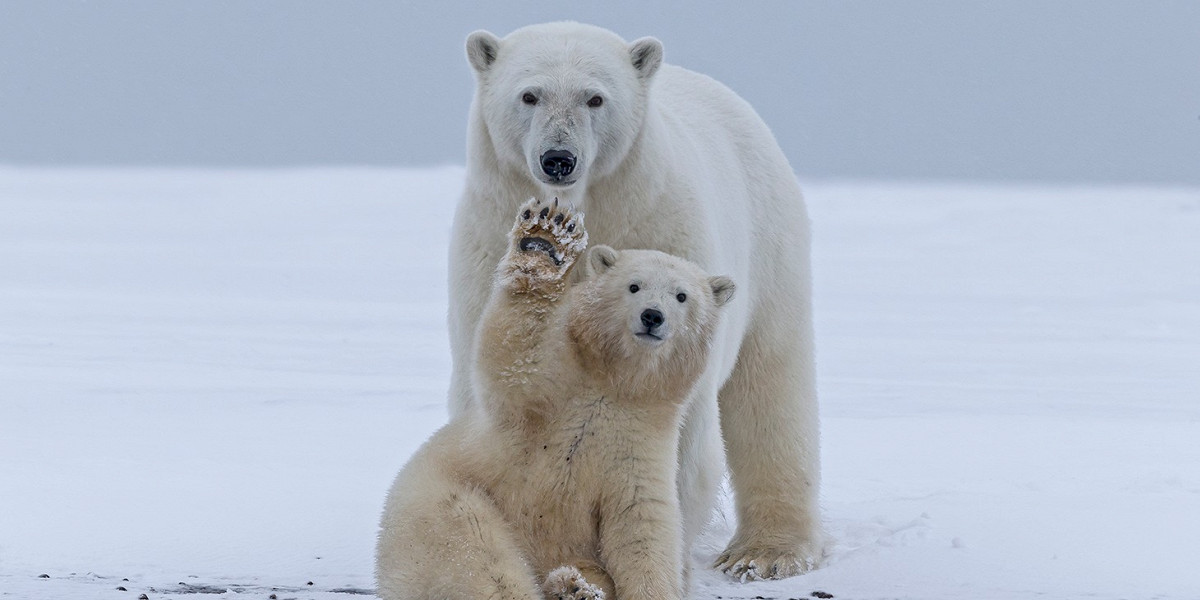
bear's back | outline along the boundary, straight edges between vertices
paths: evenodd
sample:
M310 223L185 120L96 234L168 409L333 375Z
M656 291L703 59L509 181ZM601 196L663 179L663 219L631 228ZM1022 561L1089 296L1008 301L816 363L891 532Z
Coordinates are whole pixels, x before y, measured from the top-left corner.
M724 84L709 76L674 65L664 64L656 76L651 92L651 101L663 116L683 122L695 131L708 131L715 127L730 132L768 139L774 145L774 139L769 129L749 103Z

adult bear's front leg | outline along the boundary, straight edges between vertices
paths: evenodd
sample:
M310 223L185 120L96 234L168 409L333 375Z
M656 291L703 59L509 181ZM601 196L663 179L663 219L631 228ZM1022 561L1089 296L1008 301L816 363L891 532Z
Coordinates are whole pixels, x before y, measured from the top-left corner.
M819 509L819 433L812 345L811 325L799 333L773 326L770 314L748 332L733 373L721 389L719 400L721 423L738 514L738 530L714 566L738 579L778 579L802 573L818 567L823 551Z

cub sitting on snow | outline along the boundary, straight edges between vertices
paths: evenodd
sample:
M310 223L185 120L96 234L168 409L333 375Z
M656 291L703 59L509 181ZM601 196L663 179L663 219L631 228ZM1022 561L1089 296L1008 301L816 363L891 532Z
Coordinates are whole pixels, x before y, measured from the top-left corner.
M474 376L475 407L436 433L401 471L387 497L377 549L378 594L384 599L473 598L536 600L542 598L682 599L685 571L676 481L678 433L687 400L707 361L720 308L731 299L735 286L728 277L708 275L691 262L656 251L594 247L586 253L583 279L570 285L568 274L587 244L582 217L553 204L532 200L521 206L479 327Z

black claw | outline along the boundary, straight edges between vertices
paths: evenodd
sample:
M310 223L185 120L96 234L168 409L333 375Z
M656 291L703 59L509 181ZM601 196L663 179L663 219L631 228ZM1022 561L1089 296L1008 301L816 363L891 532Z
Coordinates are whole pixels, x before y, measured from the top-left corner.
M539 214L539 218L544 218L549 214L550 208L546 207L541 210Z
M528 209L526 209L523 214L523 219L528 220L531 216L531 211Z
M564 215L560 213L555 216L554 221L557 225L562 223L564 219Z

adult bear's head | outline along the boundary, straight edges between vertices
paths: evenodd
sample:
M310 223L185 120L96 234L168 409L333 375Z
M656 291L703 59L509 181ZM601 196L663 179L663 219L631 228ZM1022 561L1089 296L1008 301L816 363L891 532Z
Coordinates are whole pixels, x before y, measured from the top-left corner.
M612 173L627 155L643 124L650 83L662 62L663 50L660 41L645 37L628 44L609 30L570 22L529 26L515 31L503 39L483 30L467 36L467 57L476 74L478 84L474 106L483 120L498 161L507 168L526 169L533 179L551 191L585 183L587 178Z

